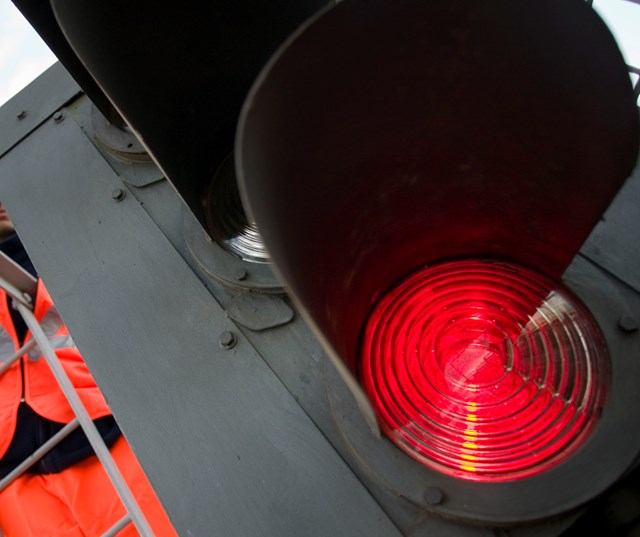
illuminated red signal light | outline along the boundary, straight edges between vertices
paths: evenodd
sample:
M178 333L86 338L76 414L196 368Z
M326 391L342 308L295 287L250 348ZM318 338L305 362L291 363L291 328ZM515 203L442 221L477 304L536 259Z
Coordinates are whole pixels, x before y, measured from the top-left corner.
M439 264L416 271L380 299L370 315L363 334L359 368L360 381L371 400L384 433L403 451L426 465L460 478L485 482L509 480L539 474L569 457L579 448L596 423L609 385L609 360L603 338L589 311L568 291L542 275L516 265L489 261L469 260Z

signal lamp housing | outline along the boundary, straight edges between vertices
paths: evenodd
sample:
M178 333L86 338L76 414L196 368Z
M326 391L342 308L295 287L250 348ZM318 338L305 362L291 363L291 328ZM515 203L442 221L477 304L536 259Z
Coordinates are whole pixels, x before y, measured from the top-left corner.
M386 489L445 516L492 524L517 524L554 516L576 508L599 494L626 472L640 452L640 439L630 433L640 427L639 399L631 379L638 378L638 340L620 335L614 321L625 307L609 297L593 299L612 282L591 274L579 292L559 284L579 261L578 251L634 167L638 155L639 127L635 100L623 58L605 24L583 0L525 2L457 0L422 1L344 0L308 21L278 51L254 83L241 112L236 145L236 166L242 198L250 220L256 222L277 272L299 309L324 345L342 381L329 371L327 393L341 434L357 461ZM446 501L424 505L426 487L438 487ZM381 428L392 442L362 430L361 423Z

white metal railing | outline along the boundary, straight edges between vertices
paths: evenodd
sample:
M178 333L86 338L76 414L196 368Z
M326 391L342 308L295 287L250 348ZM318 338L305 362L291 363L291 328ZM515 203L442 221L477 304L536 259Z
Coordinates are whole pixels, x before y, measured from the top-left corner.
M25 356L37 345L42 353L76 417L48 441L34 452L0 482L0 492L8 486L79 426L83 429L95 453L100 461L125 507L127 514L113 525L102 537L112 537L129 524L133 523L141 537L153 537L153 533L146 519L104 442L71 382L48 339L32 311L33 305L29 294L35 291L36 280L29 274L0 252L0 286L13 300L14 307L19 311L33 338L0 365L1 376L13 363Z

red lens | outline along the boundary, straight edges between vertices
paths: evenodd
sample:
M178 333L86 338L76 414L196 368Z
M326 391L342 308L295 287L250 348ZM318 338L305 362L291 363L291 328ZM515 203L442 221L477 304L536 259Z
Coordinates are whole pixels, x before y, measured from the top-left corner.
M609 379L608 355L601 334L587 309L573 295L548 278L522 267L498 262L470 260L440 264L417 271L399 284L378 302L369 318L363 334L360 361L360 379L376 411L383 431L397 446L424 464L460 478L482 481L502 481L537 474L566 459L577 450L593 426L604 403Z

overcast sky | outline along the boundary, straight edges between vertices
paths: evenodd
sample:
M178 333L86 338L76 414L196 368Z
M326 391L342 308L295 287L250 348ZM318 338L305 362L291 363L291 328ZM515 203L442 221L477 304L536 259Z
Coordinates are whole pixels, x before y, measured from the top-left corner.
M8 100L53 63L57 60L9 0L0 0L0 105ZM622 49L628 64L640 67L640 5L624 0L595 0L594 5L612 30Z
M55 57L14 6L10 0L0 0L0 105L14 95L56 61Z

